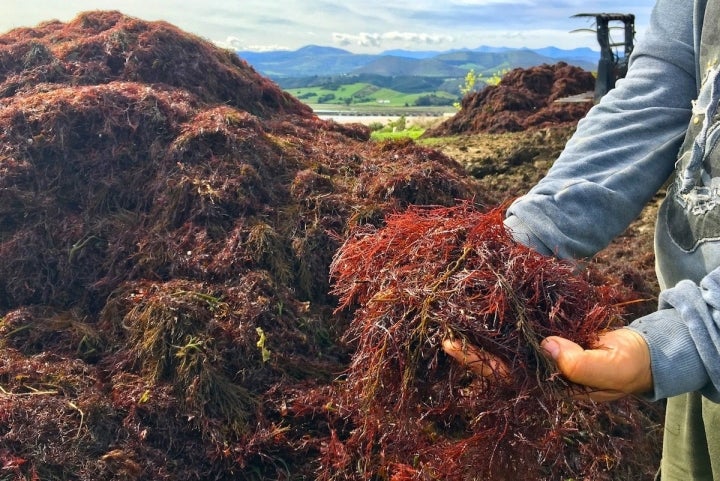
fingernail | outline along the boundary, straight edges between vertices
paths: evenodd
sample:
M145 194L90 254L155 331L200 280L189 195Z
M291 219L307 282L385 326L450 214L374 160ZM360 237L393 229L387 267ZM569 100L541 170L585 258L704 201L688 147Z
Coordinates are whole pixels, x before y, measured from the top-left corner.
M541 343L542 348L555 360L559 354L560 348L559 344L555 341L551 339L546 339Z

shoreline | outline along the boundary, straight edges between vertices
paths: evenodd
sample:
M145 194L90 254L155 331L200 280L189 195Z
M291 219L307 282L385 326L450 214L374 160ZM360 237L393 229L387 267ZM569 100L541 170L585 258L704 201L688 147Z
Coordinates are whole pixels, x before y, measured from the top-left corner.
M332 120L340 124L351 123L358 123L366 125L377 123L385 124L396 121L404 116L408 125L424 125L438 123L452 117L454 113L431 114L425 113L412 114L390 113L379 114L361 113L360 112L351 114L336 112L327 112L315 111L316 116L324 120Z
M371 105L346 106L334 104L307 104L318 117L327 120L332 120L338 123L359 123L367 125L378 122L384 124L395 121L404 116L408 125L425 125L429 123L438 123L456 114L457 110L451 107L414 107Z

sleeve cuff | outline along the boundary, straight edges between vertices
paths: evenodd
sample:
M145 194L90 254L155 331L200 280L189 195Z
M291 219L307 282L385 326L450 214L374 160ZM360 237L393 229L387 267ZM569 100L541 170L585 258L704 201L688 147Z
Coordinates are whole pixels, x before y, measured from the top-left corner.
M515 241L528 247L545 256L552 256L553 252L530 230L528 226L524 223L515 215L510 215L505 219L504 224L512 236Z
M700 356L691 337L688 327L681 319L679 313L674 309L662 309L635 321L627 327L642 335L649 346L654 389L652 393L648 393L645 397L651 400L657 400L695 391L701 391L710 381Z

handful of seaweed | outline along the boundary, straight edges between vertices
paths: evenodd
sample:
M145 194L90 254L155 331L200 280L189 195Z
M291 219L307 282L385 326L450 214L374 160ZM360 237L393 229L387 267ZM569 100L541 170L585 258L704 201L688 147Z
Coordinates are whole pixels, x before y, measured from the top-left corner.
M387 218L384 228L363 227L355 230L336 255L331 267L335 293L340 297L338 310L356 308L346 339L358 345L347 374L345 403L357 426L344 442L345 466L396 481L415 479L587 479L621 479L633 463L631 445L642 432L644 415L635 399L604 406L567 400L570 389L538 345L548 335L561 335L589 348L602 331L623 324L621 308L633 295L587 271L579 275L572 264L538 254L514 241L504 226L501 208L482 213L467 201L454 207L415 207ZM509 380L478 379L441 352L444 339L455 339L472 344L504 361L510 369Z

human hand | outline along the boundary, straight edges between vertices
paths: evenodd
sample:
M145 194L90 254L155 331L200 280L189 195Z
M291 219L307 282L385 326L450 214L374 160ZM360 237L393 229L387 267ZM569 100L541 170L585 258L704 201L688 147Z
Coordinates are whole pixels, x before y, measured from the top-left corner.
M608 401L618 399L631 394L639 394L651 391L653 387L649 348L643 337L633 330L622 328L604 333L599 337L597 345L591 349L585 349L570 340L556 336L550 336L542 341L541 346L555 362L559 370L567 380L581 386L585 386L585 390L574 394L580 398L588 398L594 401Z
M511 371L505 363L495 356L482 350L475 346L458 340L453 340L447 339L443 341L443 350L460 364L469 368L477 375L483 378L490 378L494 377L499 379L508 380Z

